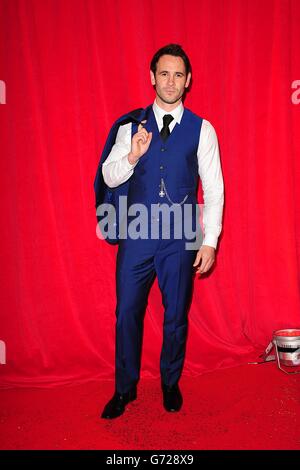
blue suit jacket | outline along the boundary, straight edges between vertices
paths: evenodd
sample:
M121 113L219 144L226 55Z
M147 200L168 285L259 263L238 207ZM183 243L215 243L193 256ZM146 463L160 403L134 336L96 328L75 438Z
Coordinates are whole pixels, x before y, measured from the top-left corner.
M128 113L120 117L113 125L110 131L100 158L96 175L94 182L95 200L95 208L104 203L110 204L115 207L116 215L116 237L111 237L105 238L107 242L114 244L118 243L118 232L119 196L123 195L127 195L129 186L129 180L115 188L109 188L104 181L102 173L102 166L110 153L115 142L118 130L120 126L131 122L137 127L143 120L147 120L148 114L151 109L152 105L150 105L146 108L139 108ZM97 216L98 223L104 217Z

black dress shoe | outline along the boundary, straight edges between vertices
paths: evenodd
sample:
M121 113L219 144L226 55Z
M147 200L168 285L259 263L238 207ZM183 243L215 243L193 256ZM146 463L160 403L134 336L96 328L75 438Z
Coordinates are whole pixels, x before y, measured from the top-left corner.
M129 402L134 401L137 397L137 391L135 386L129 392L122 394L116 392L110 401L106 405L102 413L101 418L107 419L111 419L116 418L122 415L125 411L125 407Z
M182 405L183 401L182 395L179 388L178 384L176 384L172 386L168 386L164 384L162 384L163 397L163 401L164 407L168 412L174 412L179 411Z

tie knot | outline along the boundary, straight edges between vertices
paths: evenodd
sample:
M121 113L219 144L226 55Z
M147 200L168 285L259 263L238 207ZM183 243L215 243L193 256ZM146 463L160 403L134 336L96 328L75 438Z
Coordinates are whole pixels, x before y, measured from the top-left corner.
M170 126L169 125L173 120L174 119L172 115L168 114L165 114L163 117L163 121L164 127Z

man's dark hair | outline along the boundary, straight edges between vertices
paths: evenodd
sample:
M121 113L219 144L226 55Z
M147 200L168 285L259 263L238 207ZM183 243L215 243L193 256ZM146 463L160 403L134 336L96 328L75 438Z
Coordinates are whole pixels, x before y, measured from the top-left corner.
M162 55L170 55L182 58L184 62L187 76L190 71L191 73L191 65L188 57L180 45L176 44L169 44L159 49L154 55L151 61L150 68L151 70L154 74L155 76L158 61Z

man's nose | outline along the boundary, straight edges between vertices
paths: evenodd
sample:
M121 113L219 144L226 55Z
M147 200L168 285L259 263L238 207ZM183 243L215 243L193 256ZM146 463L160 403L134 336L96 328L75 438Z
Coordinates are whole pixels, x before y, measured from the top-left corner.
M170 75L169 74L168 82L169 84L173 84L174 82L174 77Z

